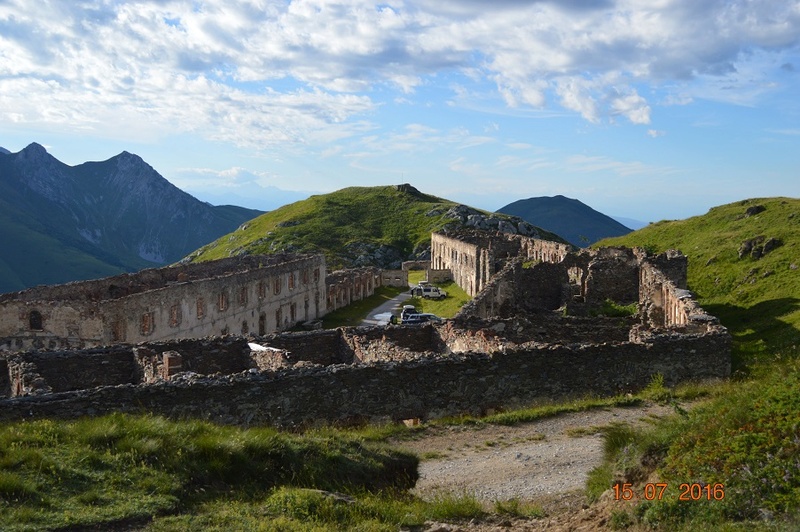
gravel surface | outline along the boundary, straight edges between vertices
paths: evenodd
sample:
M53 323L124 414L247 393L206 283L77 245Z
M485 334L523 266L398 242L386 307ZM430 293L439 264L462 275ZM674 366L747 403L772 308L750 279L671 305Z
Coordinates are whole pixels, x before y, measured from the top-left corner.
M468 493L487 503L510 500L531 501L554 498L583 490L590 470L601 463L603 442L600 429L613 423L628 423L637 424L674 412L669 406L648 406L601 409L569 414L514 426L485 425L429 428L419 440L397 443L402 447L417 453L424 458L419 468L420 476L414 492L425 499L443 491L457 494Z

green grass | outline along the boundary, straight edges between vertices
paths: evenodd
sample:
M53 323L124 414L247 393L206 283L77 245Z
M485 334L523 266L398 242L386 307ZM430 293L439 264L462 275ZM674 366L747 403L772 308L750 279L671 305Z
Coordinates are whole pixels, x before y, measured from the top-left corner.
M208 260L226 257L244 250L250 253L273 253L281 250L325 253L330 270L343 266L342 256L347 245L356 242L364 242L395 247L408 257L417 246L430 242L430 233L443 227L447 221L441 215L425 216L432 211L439 210L443 213L456 203L425 194L416 194L398 191L392 186L376 187L350 187L328 194L314 196L267 213L249 222L247 228L227 235L200 249L196 260Z
M416 479L417 458L412 455L342 435L293 435L265 428L248 430L218 426L198 421L175 422L156 417L116 415L70 422L42 421L13 423L0 427L0 530L30 530L63 527L85 527L124 521L146 521L158 515L191 513L200 505L233 496L242 501L266 497L277 488L289 486L360 493L408 489Z
M472 497L443 497L427 502L409 496L381 493L363 493L351 495L299 488L283 487L275 490L267 496L256 501L226 500L215 500L201 506L193 513L156 519L147 529L155 531L214 530L305 531L326 531L337 532L343 530L395 531L400 527L420 527L428 520L467 520L485 515L483 507Z
M444 217L444 212L458 203L426 194L400 191L393 186L351 187L286 205L248 222L245 229L235 231L201 248L192 255L193 260L202 261L223 258L241 253L268 254L283 251L325 253L329 270L346 266L349 260L356 257L347 250L349 245L364 243L394 247L404 257L410 257L415 251L429 246L431 233L453 223L453 219ZM542 234L559 241L560 237L542 230ZM500 213L493 216L508 217Z
M419 310L424 313L431 313L443 318L451 318L457 314L461 307L471 300L470 296L454 282L451 281L443 283L432 283L436 286L440 287L447 293L447 297L440 300L428 299L415 296L409 299L405 304L413 305Z
M635 478L654 470L669 487L662 500L640 502L633 513L636 522L643 526L674 530L716 529L725 530L792 530L800 528L800 366L798 347L800 343L800 257L800 200L785 198L767 198L734 203L711 209L708 214L686 220L660 222L621 238L607 240L597 245L639 245L656 252L676 247L689 257L688 283L704 307L718 317L733 335L733 381L706 387L689 384L673 391L654 381L644 395L651 399L669 402L678 396L708 399L703 405L642 430L619 429L606 434L607 456L604 464L591 473L588 488L593 497L609 487L613 477ZM678 501L681 483L703 483L724 485L724 500ZM783 244L758 260L738 253L742 242L758 236L778 238ZM755 216L743 217L746 208L762 204L767 210Z
M604 240L592 246L611 245L640 246L658 252L672 248L681 250L688 258L688 287L696 293L703 307L722 321L734 337L734 371L740 374L756 370L764 363L768 368L778 355L796 357L800 352L800 275L797 270L800 266L800 200L787 198L763 198L734 203L713 208L705 215L678 221L661 221L622 237ZM740 259L738 252L742 242L758 236L777 238L784 243L757 261L748 255ZM767 210L755 216L744 217L746 208L762 204Z

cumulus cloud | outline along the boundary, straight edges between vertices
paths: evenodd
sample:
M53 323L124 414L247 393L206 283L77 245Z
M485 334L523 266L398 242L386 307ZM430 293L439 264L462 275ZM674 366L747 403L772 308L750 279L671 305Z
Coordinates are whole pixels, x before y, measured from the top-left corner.
M138 0L127 2L48 2L31 9L27 0L6 0L0 4L0 119L138 137L157 136L166 132L201 132L209 137L248 146L324 142L355 135L371 128L368 116L386 101L414 101L416 92L430 82L457 73L465 80L491 81L497 96L511 108L562 107L594 124L621 117L635 125L647 125L651 120L650 89L661 91L660 101L687 103L698 96L745 104L776 88L765 82L764 70L792 72L800 36L800 0L600 0L502 0L488 4L477 0L394 0L378 3L361 0ZM456 106L471 94L463 86L453 101Z

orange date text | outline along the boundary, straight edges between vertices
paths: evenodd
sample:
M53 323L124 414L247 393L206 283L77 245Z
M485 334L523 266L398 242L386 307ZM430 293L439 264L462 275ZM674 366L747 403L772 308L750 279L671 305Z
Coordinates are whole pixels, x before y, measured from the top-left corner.
M613 485L614 496L615 500L628 500L642 499L650 501L655 500L661 500L667 496L668 483L648 483L641 487L636 487L632 484L628 483L622 483ZM711 484L697 483L683 483L679 485L678 500L683 501L716 500L723 500L725 495L724 490L724 485L720 483Z

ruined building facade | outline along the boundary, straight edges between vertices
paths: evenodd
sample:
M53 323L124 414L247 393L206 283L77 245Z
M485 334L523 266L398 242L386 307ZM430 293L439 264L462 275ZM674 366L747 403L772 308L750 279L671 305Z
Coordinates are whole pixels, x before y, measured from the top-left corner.
M433 233L431 240L431 270L450 270L454 281L470 296L476 296L500 269L507 259L514 257L522 257L530 261L560 262L574 248L570 244L566 244L506 233L493 233L475 230L463 230L449 233Z
M264 334L284 330L300 322L317 319L329 311L326 296L326 265L322 255L286 255L241 257L153 269L96 280L33 288L20 292L0 295L0 336L3 350L48 349L159 341L167 339L190 338L231 334ZM370 289L374 274L357 280L358 294Z
M252 264L238 275L211 277L203 293L238 295L232 287L248 286L239 312L230 319L218 314L211 335L221 326L247 325L246 336L216 336L155 341L157 331L170 325L169 303L178 292L163 290L170 298L154 299L161 289L129 293L116 299L149 293L151 304L165 305L150 336L141 344L138 316L154 307L132 307L128 343L90 349L17 352L0 356L0 420L45 417L71 417L116 412L151 412L176 418L200 417L223 423L293 427L318 424L432 418L465 413L478 414L514 407L545 399L637 392L659 374L668 386L687 380L728 378L731 370L730 335L717 319L703 310L686 287L687 258L676 250L654 256L641 249L611 248L573 252L562 244L498 235L435 235L434 268L448 268L465 288L480 289L452 320L436 324L363 327L263 334L257 316L289 308L317 310L315 294L320 293L320 305L336 306L368 292L381 278L375 270L328 275L333 291L318 283L313 270L325 264L312 257L284 257L284 262ZM41 300L17 297L0 303L19 305L16 320L31 320L30 312ZM631 316L605 317L599 310L609 303L639 309ZM261 284L290 299L265 300L255 307ZM92 308L85 297L87 312L109 312L109 327L113 322L115 306ZM205 276L176 278L175 288L199 282ZM182 316L180 323L189 328L198 318ZM188 306L196 303L196 293L185 292ZM44 324L53 317L39 310ZM111 288L107 281L95 286L107 291ZM299 275L290 289L289 274ZM61 305L79 306L62 297Z

